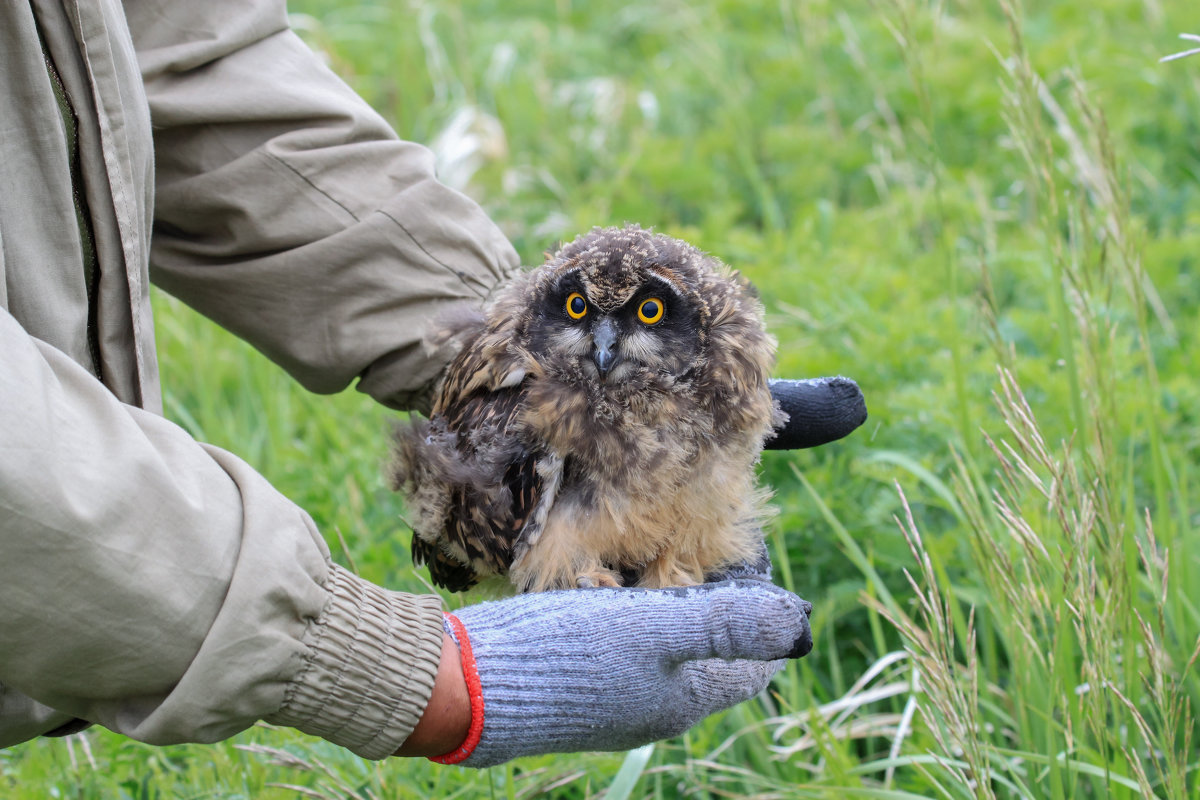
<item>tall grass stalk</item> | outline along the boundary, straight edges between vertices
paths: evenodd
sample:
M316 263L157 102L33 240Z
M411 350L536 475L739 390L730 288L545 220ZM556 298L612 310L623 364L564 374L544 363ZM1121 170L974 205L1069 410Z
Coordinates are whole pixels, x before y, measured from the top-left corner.
M899 608L890 594L875 594L881 577L825 505L817 503L866 581L864 601L903 636L914 674L909 700L917 706L922 726L907 746L889 753L888 786L896 768L919 771L930 790L944 797L1158 797L1181 800L1200 790L1193 746L1196 723L1191 712L1200 684L1194 668L1200 648L1188 582L1172 580L1196 569L1187 549L1188 511L1157 398L1162 395L1154 344L1176 341L1175 326L1142 264L1141 239L1107 123L1082 80L1067 74L1065 107L1039 74L1026 48L1021 7L999 0L1009 31L1010 53L1003 55L1008 133L1023 158L1056 320L1059 361L1070 413L1059 445L1050 444L1016 376L1028 366L1006 343L992 305L983 307L1000 363L995 405L1006 432L1003 438L982 434L994 471L985 472L982 459L956 455L955 491L970 539L972 579L984 587L968 607L923 539L903 489L901 530L918 568L908 576L912 608ZM842 719L839 725L812 729L849 738L854 725ZM1132 391L1150 400L1134 406L1135 421L1120 401ZM780 751L792 757L813 739L810 733ZM857 709L874 699L856 683ZM1184 557L1168 559L1169 548L1178 538ZM990 298L989 272L984 264L983 300ZM979 622L986 623L988 642L978 641ZM794 724L780 723L776 735L787 736Z
M988 443L1000 468L991 497L977 493L978 477L962 468L957 486L970 525L976 564L988 588L988 603L972 611L967 640L956 638L949 608L955 601L937 577L906 498L901 528L918 568L910 578L916 609L898 614L881 603L874 603L901 633L921 679L918 697L922 719L937 745L934 759L943 776L979 797L1156 797L1185 800L1197 789L1191 694L1200 678L1194 670L1200 639L1188 640L1185 650L1166 620L1171 587L1165 554L1155 539L1149 513L1136 531L1106 516L1096 466L1076 456L1068 442L1052 449L1044 440L1034 414L1011 372L1001 370L997 406L1011 432L1007 439ZM980 671L974 621L977 614L991 616L1008 662L1004 673L990 676ZM1121 556L1125 537L1133 538L1140 562L1131 572Z
M1073 121L1035 71L1024 45L1020 10L1005 0L1000 3L1010 25L1012 53L1002 59L1010 81L1008 126L1028 166L1051 267L1074 435L1056 448L1047 443L1013 370L1000 367L996 403L1008 436L998 441L985 436L998 470L990 480L959 460L958 497L970 524L975 565L989 592L981 608L973 609L967 637L956 637L951 622L955 601L935 573L906 499L901 527L918 565L918 578L910 577L917 611L897 614L885 605L870 600L901 632L920 672L924 698L920 711L941 753L961 752L964 768L939 759L944 774L980 797L1189 797L1196 787L1191 706L1199 678L1193 671L1200 640L1192 641L1180 612L1187 587L1171 584L1169 562L1156 539L1148 509L1139 520L1133 469L1116 400L1122 383L1139 379L1144 392L1153 399L1161 394L1151 339L1151 324L1173 339L1173 325L1141 265L1138 242L1103 116L1090 100L1082 81L1068 84L1079 121ZM1149 443L1149 479L1155 509L1174 532L1177 506L1170 500L1179 485L1164 448L1162 421L1155 401L1146 404L1141 424ZM981 676L973 621L976 613L988 615L1006 657L1005 671ZM980 680L996 699L994 717L982 702ZM1131 333L1111 317L1115 305L1133 321Z

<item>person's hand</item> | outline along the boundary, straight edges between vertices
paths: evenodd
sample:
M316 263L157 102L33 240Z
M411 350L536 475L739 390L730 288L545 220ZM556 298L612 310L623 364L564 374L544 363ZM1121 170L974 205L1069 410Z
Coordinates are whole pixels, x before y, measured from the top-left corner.
M788 416L788 421L767 440L764 448L778 450L812 448L844 437L861 425L867 419L867 410L861 390L853 380L842 376L800 380L773 379L769 383L771 394Z
M471 694L472 725L462 747L434 761L483 767L538 753L628 749L681 733L710 714L744 701L763 690L787 658L803 657L813 647L808 619L811 605L790 592L762 581L729 581L675 589L599 588L528 594L467 607L447 616L447 629L459 645L464 676Z

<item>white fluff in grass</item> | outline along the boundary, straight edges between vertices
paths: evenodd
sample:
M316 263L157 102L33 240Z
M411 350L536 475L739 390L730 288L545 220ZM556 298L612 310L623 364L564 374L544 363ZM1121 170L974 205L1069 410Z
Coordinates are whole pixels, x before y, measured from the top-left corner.
M1165 56L1159 59L1160 63L1172 61L1200 53L1200 48L1193 48ZM1184 33L1179 35L1179 38L1189 41L1200 42L1200 35Z

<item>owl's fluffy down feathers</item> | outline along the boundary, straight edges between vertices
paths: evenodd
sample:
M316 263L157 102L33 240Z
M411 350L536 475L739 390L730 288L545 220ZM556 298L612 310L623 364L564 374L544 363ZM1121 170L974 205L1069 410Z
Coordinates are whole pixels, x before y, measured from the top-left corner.
M588 585L634 584L651 587L695 584L724 567L759 557L766 494L756 486L754 471L765 438L783 419L767 388L776 343L765 331L761 307L748 284L717 260L676 239L630 226L594 230L563 247L543 265L508 282L480 314L456 321L449 326L462 347L439 388L430 419L398 428L391 478L394 487L406 493L412 514L414 562L428 564L435 582L457 592L492 574L507 574L519 591L534 591Z

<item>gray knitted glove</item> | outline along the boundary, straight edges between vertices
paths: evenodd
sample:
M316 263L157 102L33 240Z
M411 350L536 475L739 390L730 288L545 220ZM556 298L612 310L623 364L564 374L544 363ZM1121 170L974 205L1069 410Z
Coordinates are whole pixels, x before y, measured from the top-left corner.
M447 616L447 629L459 644L472 702L472 729L462 747L436 761L479 767L494 765L516 757L541 753L628 749L679 734L708 715L748 699L764 689L786 659L806 655L813 646L808 621L811 604L765 581L718 582L678 589L597 588L530 594L467 607Z

